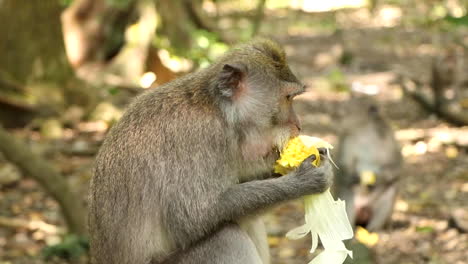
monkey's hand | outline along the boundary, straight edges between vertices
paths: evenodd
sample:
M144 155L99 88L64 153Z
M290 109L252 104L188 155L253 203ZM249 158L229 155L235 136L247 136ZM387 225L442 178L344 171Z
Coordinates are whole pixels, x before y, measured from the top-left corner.
M293 186L295 187L299 196L321 193L325 191L332 185L333 179L333 172L331 163L326 155L320 154L320 165L317 167L312 164L316 159L316 155L312 155L305 159L296 170L284 176L287 181Z
M304 136L290 140L283 151L275 169L280 173L291 169L298 168L283 176L293 188L298 195L304 196L305 220L306 224L288 232L287 237L295 239L305 236L310 232L312 236L312 245L311 252L314 252L318 244L318 238L319 236L325 249L319 256L310 263L342 263L348 255L352 257L352 252L347 249L342 241L353 237L353 231L346 214L345 203L339 200L335 202L329 190L332 183L333 176L331 164L333 162L330 157L328 149L333 148L330 144L319 138Z

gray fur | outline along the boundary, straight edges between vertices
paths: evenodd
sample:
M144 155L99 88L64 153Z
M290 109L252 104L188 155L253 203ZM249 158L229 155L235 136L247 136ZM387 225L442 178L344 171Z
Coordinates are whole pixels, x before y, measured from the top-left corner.
M91 183L89 226L91 238L91 261L95 264L201 263L253 263L268 262L268 254L265 250L265 232L258 229L256 214L278 203L308 194L322 192L331 184L332 170L325 157L322 166L315 168L307 162L303 163L297 171L279 178L262 178L270 173L274 162L278 157L273 149L278 138L287 139L290 133L283 111L293 111L289 108L281 108L281 92L285 82L290 86L300 86L290 75L289 68L284 64L285 73L274 66L268 52L282 51L277 44L267 41L259 41L234 50L206 69L190 74L147 92L135 99L119 122L111 129L96 159L95 173ZM246 70L242 84L249 84L239 98L229 98L218 90L222 83L218 77L223 75L223 65L232 62L244 65ZM281 121L271 125L272 115ZM264 109L250 103L260 101ZM263 74L263 85L259 80ZM263 148L270 152L262 153Z
M399 145L396 140L393 131L379 111L377 103L371 96L362 95L353 97L347 105L342 130L340 135L336 158L339 169L337 173L334 187L338 197L346 201L348 217L352 223L359 222L363 217L367 225L367 229L374 231L382 228L390 219L397 193L397 184L402 164L402 159ZM359 174L363 171L372 171L376 176L376 182L371 188L360 184Z

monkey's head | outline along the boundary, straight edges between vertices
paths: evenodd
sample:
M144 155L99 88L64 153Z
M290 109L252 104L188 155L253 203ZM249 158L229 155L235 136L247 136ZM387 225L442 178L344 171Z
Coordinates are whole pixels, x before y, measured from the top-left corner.
M271 169L271 165L278 157L278 150L282 148L289 138L298 135L300 130L300 124L293 108L293 100L296 95L304 92L305 86L300 83L287 64L284 50L276 43L269 40L257 40L234 49L212 66L212 70L217 74L212 90L219 103L220 108L229 127L240 133L239 142L244 158L252 161L262 159Z
M384 117L381 107L378 102L376 97L372 95L368 95L361 93L351 93L352 97L344 105L343 109L341 110L340 117L342 119L341 126L345 129L353 129L363 127L368 124L378 122L379 124Z

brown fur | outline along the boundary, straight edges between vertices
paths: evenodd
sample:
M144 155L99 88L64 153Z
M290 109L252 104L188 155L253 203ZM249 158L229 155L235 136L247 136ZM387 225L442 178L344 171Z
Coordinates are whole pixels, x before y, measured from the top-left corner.
M210 67L182 77L139 96L130 106L122 118L110 131L96 160L95 173L91 183L90 215L91 253L92 262L96 264L123 264L174 263L269 263L265 235L258 226L258 212L280 202L312 193L322 192L330 185L331 169L326 159L322 166L315 168L310 165L310 159L295 172L279 178L269 178L273 164L277 157L277 149L300 127L292 109L291 99L286 98L285 90L303 91L303 85L299 83L287 66L283 50L274 42L261 40L235 48Z

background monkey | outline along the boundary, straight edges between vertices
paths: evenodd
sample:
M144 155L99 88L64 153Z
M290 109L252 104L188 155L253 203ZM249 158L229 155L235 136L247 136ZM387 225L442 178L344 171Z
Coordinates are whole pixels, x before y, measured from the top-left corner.
M372 231L382 228L389 219L391 215L397 193L397 182L402 164L402 158L399 146L391 128L379 111L377 103L368 95L355 95L346 106L346 117L342 121L343 126L339 138L336 159L339 169L337 173L334 187L338 196L342 199L346 200L347 212L351 222L363 226ZM366 176L374 179L364 180Z
M292 97L303 92L304 87L291 72L286 63L284 51L275 42L260 40L236 48L209 67L149 91L135 99L122 118L110 131L97 157L94 176L91 182L91 191L89 223L91 239L91 260L96 264L194 263L269 263L265 231L255 213L283 201L297 198L304 195L323 192L331 184L332 170L325 156L322 165L316 168L310 164L314 157L310 157L294 172L278 178L265 178L271 171L275 161L279 156L278 151L291 136L297 135L300 127L292 106Z

